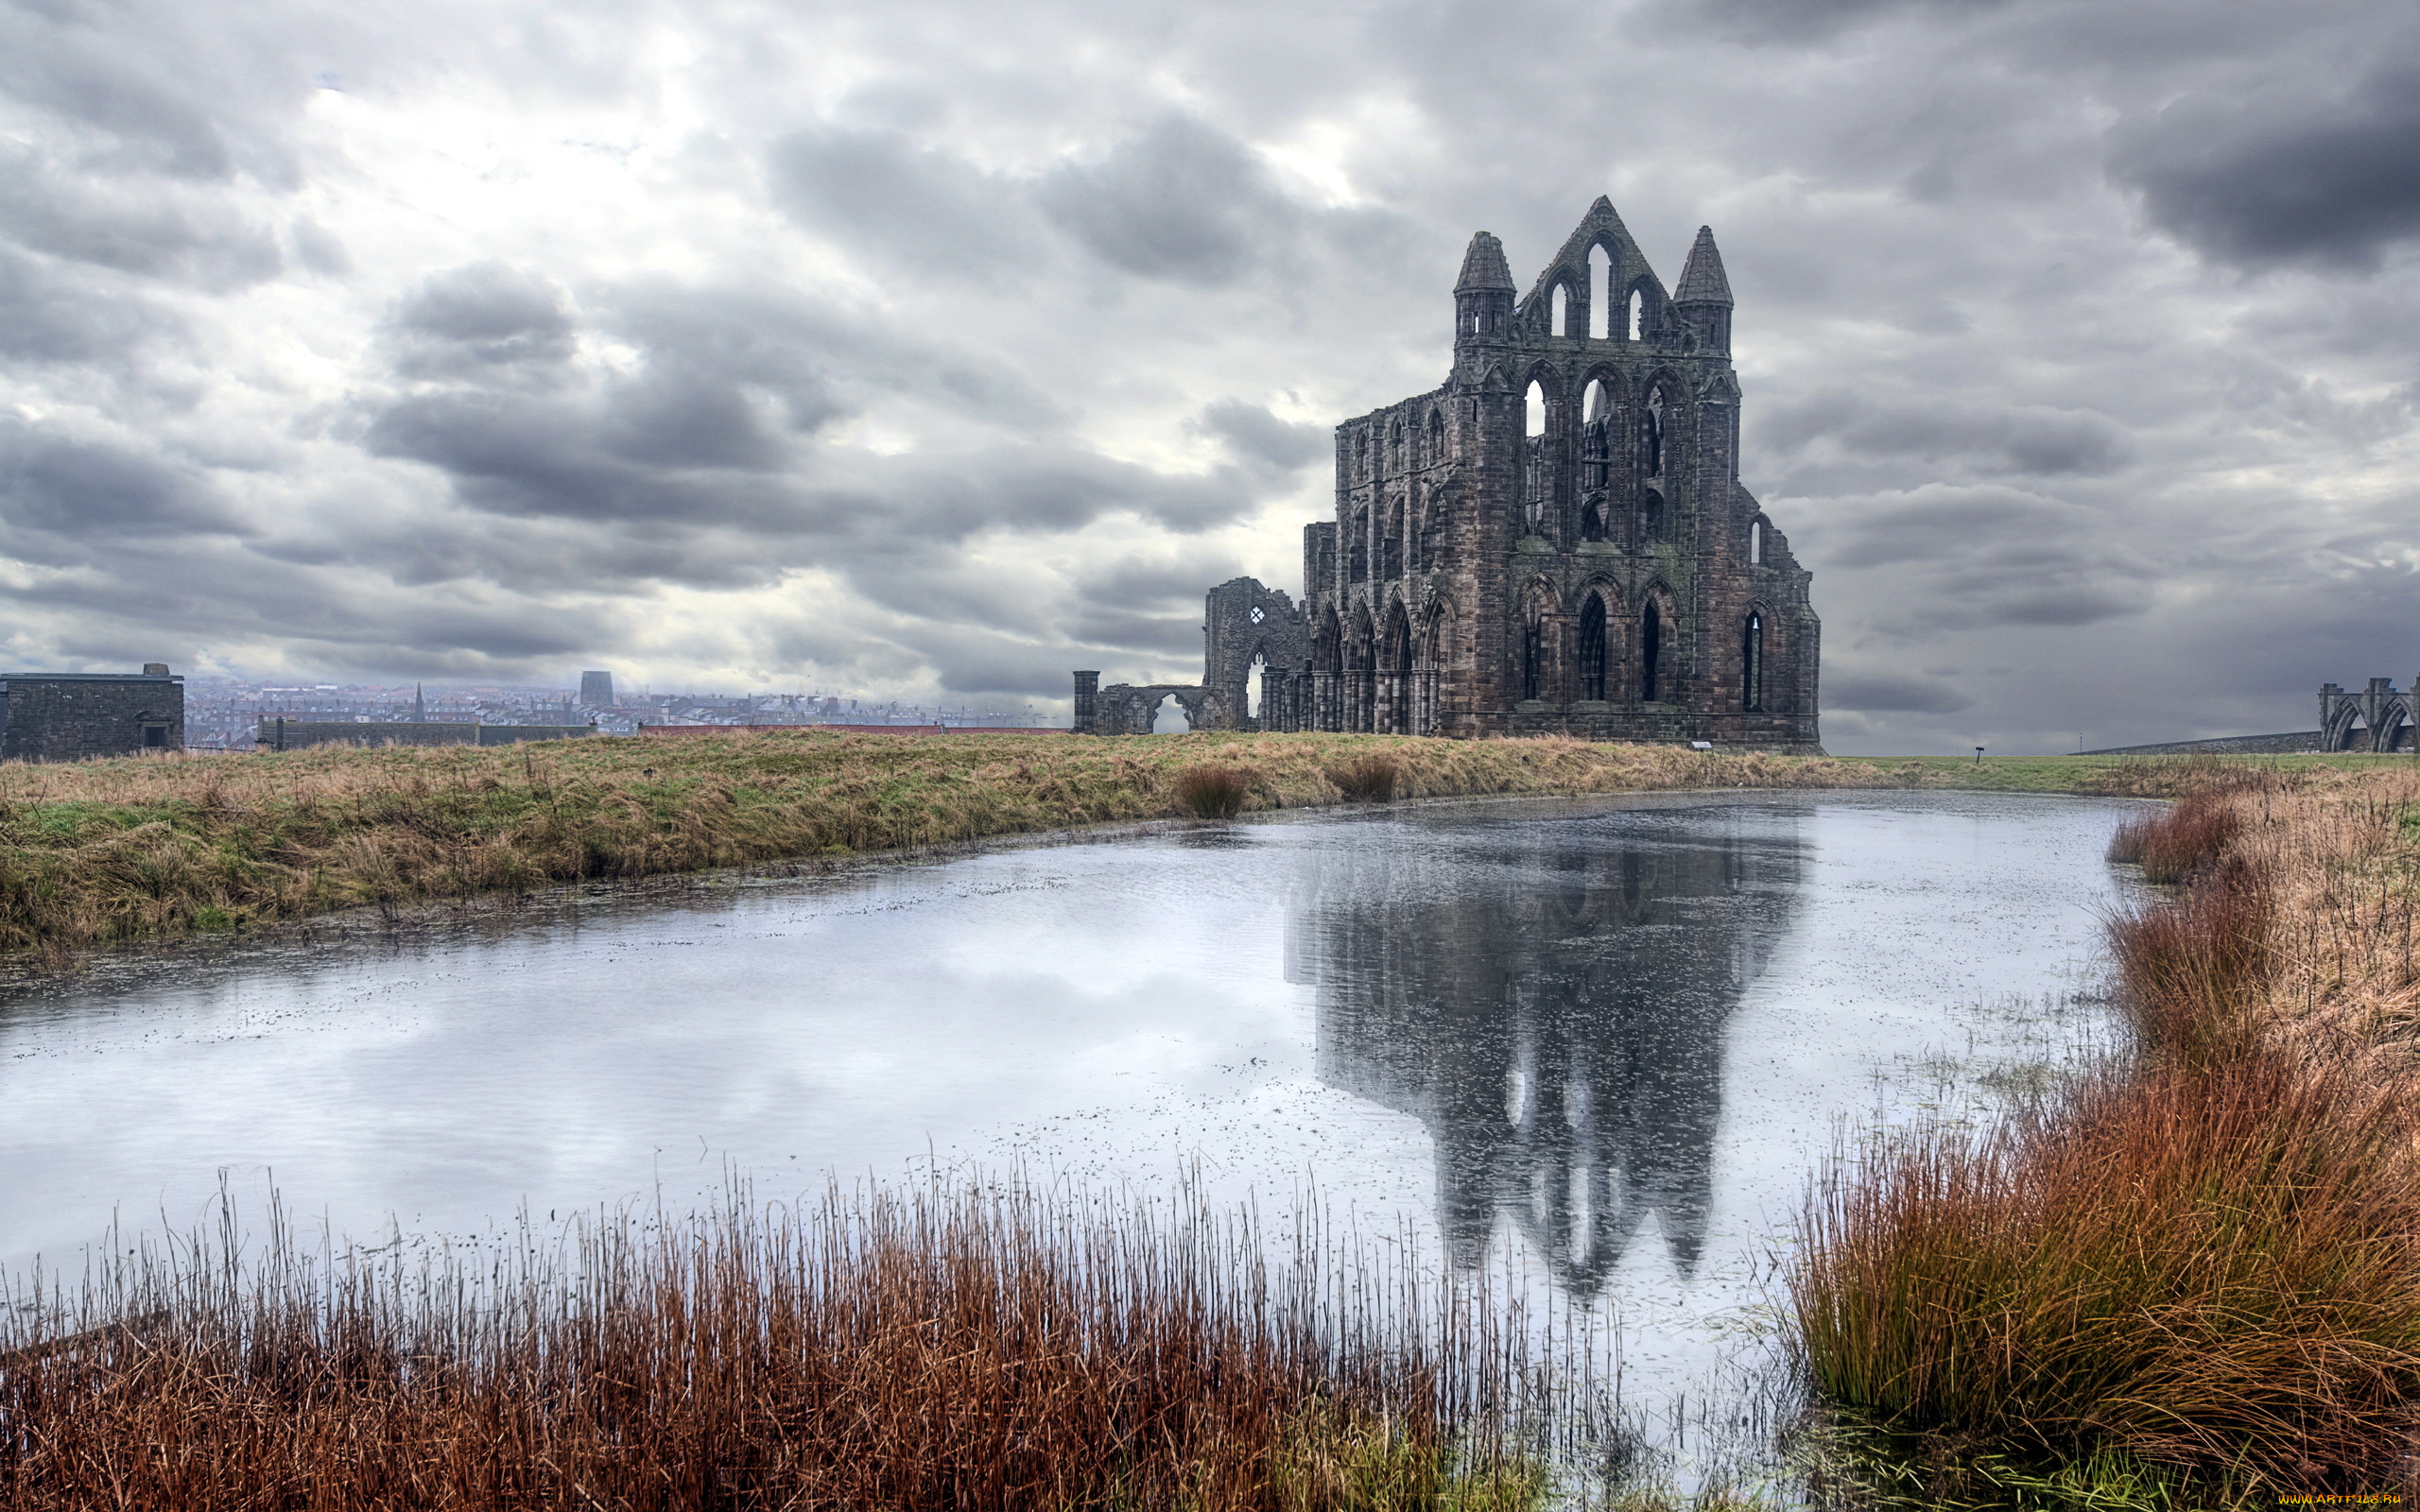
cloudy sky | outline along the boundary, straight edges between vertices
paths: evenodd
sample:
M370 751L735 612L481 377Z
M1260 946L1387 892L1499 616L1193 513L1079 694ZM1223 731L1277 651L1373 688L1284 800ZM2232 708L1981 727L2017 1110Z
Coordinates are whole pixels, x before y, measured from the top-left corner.
M1598 193L1608 193L1668 282L1699 224L1715 226L1737 290L1746 477L1817 576L1828 743L1837 750L2035 749L2309 727L2316 683L2420 671L2420 16L2408 4L2134 0L1619 0L1328 5L1086 0L764 5L533 0L0 0L0 655L18 666L556 682L594 665L657 686L805 688L1052 708L1076 665L1119 679L1198 678L1201 591L1241 571L1299 592L1300 524L1327 510L1328 426L1442 378L1460 250L1477 228L1501 234L1525 284Z

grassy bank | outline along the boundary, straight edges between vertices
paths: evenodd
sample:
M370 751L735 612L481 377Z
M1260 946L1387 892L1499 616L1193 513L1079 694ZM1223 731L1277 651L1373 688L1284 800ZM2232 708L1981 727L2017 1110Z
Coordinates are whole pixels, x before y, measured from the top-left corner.
M635 878L796 858L911 849L1100 823L1182 817L1194 811L1184 776L1213 767L1236 789L1232 810L1246 813L1340 802L1348 797L1577 794L1714 786L1875 786L1896 780L1868 764L1541 740L1466 742L1345 735L1191 736L1122 739L989 735L919 738L783 731L650 739L585 739L502 748L322 748L277 754L203 754L47 766L0 765L0 947L63 949L113 939L233 928L364 905L401 905L598 878Z
M683 1224L607 1219L477 1254L424 1262L296 1253L288 1237L195 1239L164 1257L117 1255L70 1300L20 1293L0 1309L0 1507L18 1512L108 1506L231 1512L791 1507L1040 1512L1107 1506L1140 1512L1520 1512L1541 1501L1545 1476L1506 1434L1538 1378L1523 1339L1460 1291L1419 1280L1407 1260L1312 1243L1305 1275L1272 1274L1249 1221L1191 1206L970 1184L829 1197L819 1208L731 1211Z
M2156 818L2127 827L2115 850L2176 886L2110 922L2122 1001L2135 1026L2136 1053L1983 1140L1923 1136L1871 1153L1819 1193L1792 1294L1805 1365L1819 1397L1840 1411L1843 1465L1870 1503L1911 1506L2266 1507L2289 1492L2420 1495L2420 774L2394 762L2323 771L2273 763L2204 765L2197 789Z
M2171 798L2221 780L2229 772L2256 771L2290 783L2334 780L2335 775L2361 771L2412 769L2413 757L2344 755L2216 757L2069 756L1975 757L1956 756L1843 758L1847 762L1876 767L1909 786L1989 791L2065 793L2085 796Z
M1814 759L1544 740L1464 741L1324 734L1135 737L971 735L912 738L799 730L642 739L596 738L504 747L324 747L286 753L194 754L53 765L0 765L0 948L61 951L112 940L232 929L368 905L395 907L602 878L640 878L802 858L910 850L1097 824L1243 814L1350 801L1494 795L1539 796L1720 787L1975 788L2166 797L2243 764L2132 758ZM2254 760L2288 781L2337 781L2357 758Z

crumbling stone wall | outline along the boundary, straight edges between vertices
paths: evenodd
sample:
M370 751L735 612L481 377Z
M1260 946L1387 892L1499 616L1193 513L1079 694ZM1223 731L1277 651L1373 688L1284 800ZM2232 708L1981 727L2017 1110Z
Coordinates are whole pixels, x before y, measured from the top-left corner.
M1729 355L1734 301L1711 232L1703 229L1668 294L1608 201L1599 198L1525 297L1518 294L1495 237L1475 236L1454 290L1453 366L1442 387L1346 421L1336 430L1335 517L1305 531L1305 592L1299 606L1246 578L1214 589L1205 626L1205 688L1223 693L1224 726L1471 735L1545 734L1819 751L1820 625L1807 597L1811 577L1738 475L1739 388ZM1279 602L1295 616L1286 634L1249 644L1288 655L1288 676L1266 679L1262 716L1250 721L1239 691L1253 608L1269 623ZM1105 704L1088 697L1080 675L1078 728L1112 732Z
M182 749L184 743L183 692L181 678L169 675L165 664L152 663L140 674L9 674L0 679L0 761L54 762Z
M2412 702L2409 693L2393 688L2391 678L2371 678L2363 690L2351 694L2332 682L2324 684L2320 692L2321 750L2385 752L2412 748L2413 733Z
M1195 730L1237 728L1228 696L1219 690L1195 685L1160 684L1140 686L1118 684L1096 690L1088 717L1081 706L1074 729L1079 732L1111 735L1151 734L1153 719L1164 699L1173 697ZM1098 677L1098 673L1077 673L1078 678Z

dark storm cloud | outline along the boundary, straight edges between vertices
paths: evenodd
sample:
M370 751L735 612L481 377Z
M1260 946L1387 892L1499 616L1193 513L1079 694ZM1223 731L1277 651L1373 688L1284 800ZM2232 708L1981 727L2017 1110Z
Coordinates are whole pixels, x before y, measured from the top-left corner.
M1893 584L1888 606L1870 610L1872 624L1909 636L1947 629L2020 626L2079 627L2145 613L2163 573L2123 541L2106 515L2083 506L2004 488L1935 486L1883 499L1835 502L1809 511L1813 529L1801 531L1802 552L1818 570L1887 572Z
M645 348L652 359L752 385L781 396L794 429L809 433L860 408L865 395L878 392L920 396L969 419L1026 430L1061 428L1067 417L1062 405L998 354L937 338L911 322L891 321L782 289L728 285L699 287L656 282L613 290L601 300L612 332Z
M1170 560L1148 561L1128 557L1075 575L1071 583L1082 603L1113 610L1164 609L1172 605L1200 606L1209 587L1241 574L1240 567L1213 558L1187 557Z
M466 372L481 367L559 363L573 354L576 333L565 290L540 272L491 261L433 274L395 310L390 323L404 349L397 369L410 377Z
M939 149L921 146L900 131L825 125L793 132L774 143L768 155L769 178L777 203L812 231L872 251L886 265L992 283L1006 279L1033 252L1036 226L1020 186Z
M1946 472L1965 477L2107 475L2129 462L2135 450L2123 432L2106 417L2093 412L2011 405L1979 405L1928 397L1882 395L1870 390L1829 388L1780 405L1754 422L1757 440L1787 450L1806 449L1818 454L1801 464L1821 467L1825 460L1851 459L1857 467L1921 465L1934 476Z
M6 521L9 553L26 560L60 565L94 559L98 549L130 537L171 537L240 528L206 479L196 472L106 441L75 438L0 415L0 521Z
M183 322L148 301L100 287L93 278L0 246L0 356L44 363L86 362L121 356L153 337L168 338L178 334Z
M1332 453L1333 432L1329 427L1281 421L1265 406L1227 398L1207 406L1192 424L1197 433L1216 437L1242 462L1280 474L1294 472Z
M1290 234L1297 213L1256 157L1235 139L1192 118L1176 114L1161 120L1096 159L1073 163L1053 171L1041 185L1040 203L1051 219L1103 261L1138 275L1210 286L1231 284Z
M2420 50L2407 44L2400 56L2378 61L2348 91L2327 73L2299 90L2271 85L2246 94L2189 94L2113 133L2112 176L2138 192L2154 223L2211 258L2250 266L2294 262L2351 269L2374 269L2385 249L2420 234Z
M1155 653L1178 664L1201 657L1203 642L1200 610L1181 615L1149 615L1121 611L1106 606L1084 605L1078 609L1068 629L1079 640L1130 653Z
M98 26L74 25L101 19L76 13L85 8L29 6L0 12L0 90L112 136L134 150L135 164L183 178L222 180L233 172L233 154L207 107L193 95L197 86L206 90L211 80L187 75L182 85L171 81L166 59L154 59L112 43Z
M274 237L221 200L177 184L144 180L96 180L48 164L28 151L0 151L0 232L29 249L145 276L176 278L216 290L233 289L275 276L282 261Z
M1827 670L1823 690L1826 708L1843 712L1946 713L1972 708L1975 701L1953 685L1940 679L1901 673L1860 673L1849 670Z

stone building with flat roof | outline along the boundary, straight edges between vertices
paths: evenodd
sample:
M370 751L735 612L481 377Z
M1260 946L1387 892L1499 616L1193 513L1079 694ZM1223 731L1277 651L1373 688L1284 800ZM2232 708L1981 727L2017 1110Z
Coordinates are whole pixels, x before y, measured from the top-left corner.
M140 674L0 673L0 761L54 762L182 749L184 743L183 681L162 663L148 663Z
M1302 603L1244 577L1214 589L1205 606L1205 679L1200 686L1099 687L1098 673L1077 673L1077 730L1140 734L1164 698L1177 699L1197 728L1354 730L1464 736L1548 734L1807 752L1818 751L1820 625L1807 598L1811 576L1739 477L1739 387L1731 359L1732 292L1710 230L1700 229L1675 287L1668 293L1607 199L1599 198L1524 297L1494 235L1475 235L1454 289L1453 367L1441 387L1346 421L1336 429L1334 517L1305 527Z

